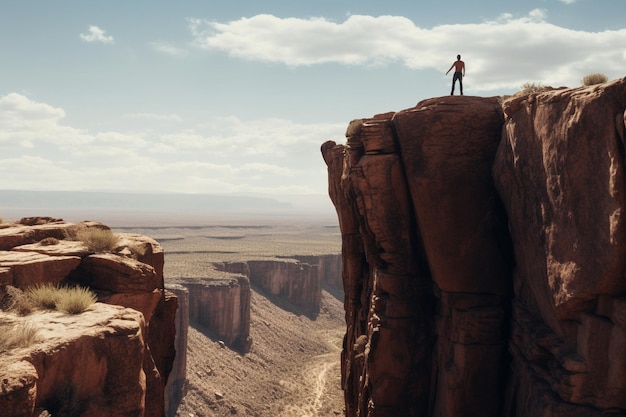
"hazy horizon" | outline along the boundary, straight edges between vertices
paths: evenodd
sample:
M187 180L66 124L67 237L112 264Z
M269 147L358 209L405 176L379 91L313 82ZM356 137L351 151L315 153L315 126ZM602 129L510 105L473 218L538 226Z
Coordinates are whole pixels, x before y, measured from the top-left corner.
M40 216L56 217L72 222L87 220L99 221L112 227L147 226L159 226L166 227L220 224L279 224L293 222L307 222L336 225L338 221L330 198L324 195L292 196L280 196L245 194L203 194L106 192L81 191L77 192L55 191L0 190L0 217L7 221L15 221L23 217Z

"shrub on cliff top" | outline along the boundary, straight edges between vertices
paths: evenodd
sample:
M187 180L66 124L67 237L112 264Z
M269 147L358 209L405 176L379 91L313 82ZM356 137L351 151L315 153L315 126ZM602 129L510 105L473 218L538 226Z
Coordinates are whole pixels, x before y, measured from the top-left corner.
M35 307L47 309L55 309L70 314L78 314L84 312L90 306L95 303L97 299L95 294L88 289L80 287L74 287L58 286L50 284L44 284L27 289L26 293L32 303Z
M541 83L527 82L522 85L522 89L515 95L528 95L534 93L541 92L544 87Z
M9 312L13 312L22 315L26 315L30 313L32 309L32 306L27 296L18 288L8 285L2 285L0 288L0 310Z
M2 338L0 338L0 353L3 353L12 349L29 346L41 340L38 329L32 323L21 323L16 325L0 324L0 331L2 334Z
M111 252L116 248L119 241L119 237L109 229L104 229L92 227L80 227L68 228L65 232L66 238L70 240L81 241L85 244L90 252L98 253L99 252Z
M47 237L38 242L40 245L45 246L55 245L59 243L59 240L53 237Z
M26 295L35 308L51 309L55 309L57 301L60 295L60 288L52 284L48 284L36 285L25 290Z
M604 83L608 81L608 77L606 75L599 73L593 73L586 75L582 80L582 85L585 86L589 86Z
M93 304L97 301L96 295L87 288L79 287L75 287L73 288L67 288L59 298L56 304L57 309L68 314L79 314L85 311Z

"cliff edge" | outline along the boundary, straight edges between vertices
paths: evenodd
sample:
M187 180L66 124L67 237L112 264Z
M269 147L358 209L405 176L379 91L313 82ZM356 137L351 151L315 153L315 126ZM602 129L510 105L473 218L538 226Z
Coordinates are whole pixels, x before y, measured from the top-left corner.
M0 223L0 323L3 328L22 335L14 346L0 345L0 408L4 417L23 417L53 415L94 416L160 417L165 415L165 386L175 358L174 336L177 298L163 287L163 250L157 242L145 236L130 234L112 234L107 226L96 222L68 223L60 219L37 217ZM78 285L88 288L97 295L97 302L79 314L68 314L52 309L28 309L22 290L47 284L58 285ZM67 238L81 233L94 238L99 230L114 237L108 250L96 250L85 240Z
M350 122L345 146L329 141L322 145L322 153L328 168L330 196L336 208L342 233L343 279L347 328L342 355L342 380L348 417L432 416L535 417L626 415L626 279L625 187L624 183L626 78L599 85L572 89L554 89L508 99L455 96L428 99L409 109Z

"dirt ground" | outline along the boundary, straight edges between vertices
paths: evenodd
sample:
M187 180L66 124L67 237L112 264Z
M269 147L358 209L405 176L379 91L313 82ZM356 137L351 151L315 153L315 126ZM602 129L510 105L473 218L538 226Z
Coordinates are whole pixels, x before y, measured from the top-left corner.
M189 382L188 393L179 406L177 417L247 416L262 417L331 417L344 415L343 396L340 386L340 355L343 335L345 330L343 303L325 290L322 295L322 308L318 317L313 320L293 309L289 310L279 307L261 293L253 291L251 305L251 333L253 344L251 351L243 355L226 347L198 325L192 323L189 330L187 375Z

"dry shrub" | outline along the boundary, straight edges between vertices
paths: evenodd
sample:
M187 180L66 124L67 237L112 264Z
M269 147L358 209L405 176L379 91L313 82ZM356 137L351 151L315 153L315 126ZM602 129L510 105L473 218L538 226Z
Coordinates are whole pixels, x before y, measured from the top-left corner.
M87 288L79 287L74 287L72 288L65 288L58 300L56 304L57 309L68 314L79 314L85 311L93 304L97 301L96 295Z
M2 338L0 338L0 354L13 349L29 346L41 340L38 329L31 323L24 322L14 325L0 324L0 331L2 334Z
M98 253L99 252L111 252L115 250L119 241L119 237L109 229L96 228L92 227L91 228L78 226L66 229L65 232L66 239L77 241L82 241L90 252Z
M347 128L345 135L346 137L350 137L358 135L361 131L363 123L363 119L355 119L350 122Z
M522 85L522 89L515 95L528 95L533 93L537 93L543 90L544 86L540 83L528 82Z
M44 284L27 289L26 293L33 305L39 308L50 309L55 309L68 314L79 314L87 310L93 304L97 301L96 295L87 288L79 287L58 286L50 284Z
M49 283L33 286L25 290L26 295L29 299L34 307L46 309L56 309L56 304L60 296L60 287Z
M582 85L584 86L588 86L605 83L608 81L608 77L606 75L599 73L593 73L586 75L582 80Z
M8 312L13 312L22 315L28 315L32 310L32 306L27 296L20 289L10 285L0 286L0 310Z
M59 243L59 240L53 237L47 237L38 242L40 245L44 246L48 246L55 245Z
M147 251L147 245L139 243L132 243L128 245L128 248L135 258L140 258L146 255Z

